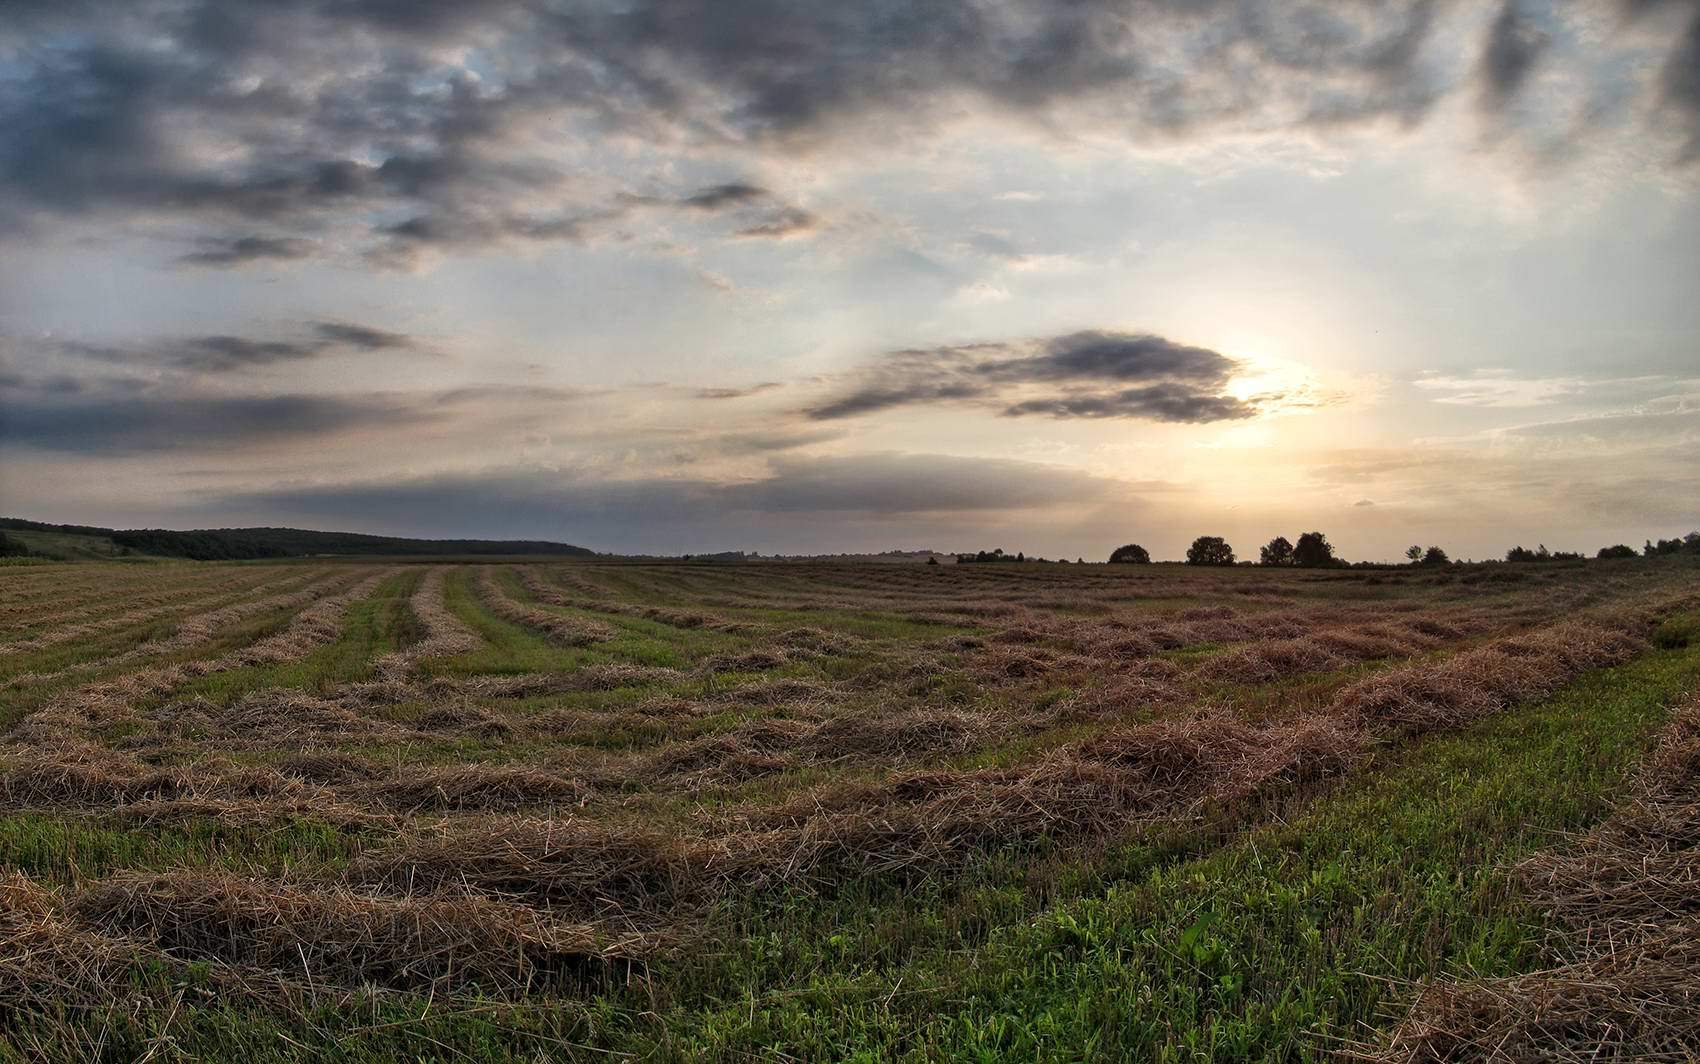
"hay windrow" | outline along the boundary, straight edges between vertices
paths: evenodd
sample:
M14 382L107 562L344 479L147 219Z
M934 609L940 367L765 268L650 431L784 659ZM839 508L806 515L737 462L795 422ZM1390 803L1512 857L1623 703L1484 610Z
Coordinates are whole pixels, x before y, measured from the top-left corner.
M147 940L173 956L276 971L282 974L352 987L373 983L397 989L468 983L507 992L584 976L617 961L638 961L658 947L656 936L607 936L584 926L558 924L523 906L481 897L390 898L364 895L344 889L304 889L229 876L186 872L162 874L126 873L98 883L73 898L68 910L80 921L103 932Z
M613 633L606 625L584 618L573 617L530 606L515 599L502 589L490 568L482 568L475 581L480 599L489 610L500 618L542 633L551 641L563 646L576 647L586 646L612 638Z
M948 948L951 920L1008 904L1006 874L1045 880L1090 866L1115 841L1218 839L1300 809L1352 774L1378 770L1420 733L1464 727L1643 650L1643 634L1693 596L1676 573L1611 583L1591 569L1508 588L1425 582L1428 574L1382 573L1394 595L1352 574L1196 573L1174 569L595 561L512 564L427 562L408 603L350 612L398 568L314 560L177 585L196 569L157 570L166 585L102 613L96 588L75 586L55 622L7 629L50 648L120 618L205 600L204 617L63 678L10 677L38 705L0 745L0 801L20 827L19 846L63 892L21 879L7 927L42 935L43 980L67 1002L100 1001L137 964L160 977L132 999L153 1009L181 984L212 1006L414 994L441 1010L596 993L688 940L692 967L745 948L713 936L781 913L807 921L874 896L906 919L910 898L936 899L947 919L923 932ZM1689 908L1688 827L1666 792L1646 792L1633 869L1606 853L1518 871L1565 901L1564 924L1609 906L1619 914L1613 940L1661 965L1682 959L1654 924ZM0 957L0 989L20 985L34 960ZM45 848L76 838L77 853L33 852L32 819L47 822ZM15 600L43 610L55 600L46 581ZM1665 760L1689 773L1700 752L1669 745ZM251 664L264 667L223 681L190 682ZM250 597L224 612L226 582ZM810 930L780 951L816 949ZM463 618L478 609L511 624Z

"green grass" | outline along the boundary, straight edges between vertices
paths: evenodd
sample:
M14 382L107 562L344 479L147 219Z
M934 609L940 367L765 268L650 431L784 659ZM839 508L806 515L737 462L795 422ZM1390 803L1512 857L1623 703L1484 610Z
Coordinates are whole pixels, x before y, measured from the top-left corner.
M853 881L826 893L737 898L710 919L708 939L656 970L652 985L627 985L616 975L582 997L537 996L521 1006L403 996L301 1013L206 1002L191 973L138 969L135 990L163 1007L9 1018L12 1060L40 1051L69 1058L239 1061L604 1060L610 1052L648 1060L1073 1060L1244 1061L1323 1059L1344 1041L1371 1040L1401 1013L1408 981L1440 975L1508 975L1541 964L1542 920L1512 890L1503 867L1601 818L1671 702L1700 683L1700 647L1676 635L1700 630L1700 615L1669 622L1657 647L1626 666L1588 674L1544 702L1508 712L1466 732L1390 749L1333 792L1253 826L1204 825L1138 836L1099 852L1000 853L950 879ZM154 840L50 818L0 819L0 860L59 879L115 866L236 861L234 844L205 842L196 826ZM524 631L482 621L480 629L504 639L488 660L521 663L543 653ZM335 862L346 840L307 838L280 843ZM262 840L260 862L277 859Z
M213 673L190 681L173 692L172 698L203 697L224 705L250 692L274 687L324 692L337 686L370 678L376 661L420 638L419 626L408 608L408 600L424 575L421 571L402 572L381 582L370 597L352 603L344 615L340 637L300 659L273 665L250 666Z
M0 814L0 865L61 885L73 884L124 869L217 868L247 873L278 872L285 868L333 867L344 863L358 851L359 835L310 818L293 820L280 825L253 827L224 824L212 818L198 817L172 823L119 827L86 815L31 812Z
M1212 854L1176 861L1186 847L1139 845L1122 848L1084 878L1095 892L1024 914L1016 884L988 881L966 897L942 891L934 913L911 896L903 922L914 928L971 927L978 907L993 930L967 950L947 932L921 952L892 941L887 913L845 919L826 939L796 932L816 922L796 908L749 921L740 932L774 945L772 960L746 955L741 983L702 976L720 1004L673 1013L664 1034L643 1037L644 1051L682 1058L736 1058L773 1048L808 1060L856 1046L866 1059L1073 1060L1084 1059L1229 1060L1316 1059L1342 1039L1363 1038L1397 1011L1397 982L1443 973L1509 974L1536 964L1542 921L1520 903L1499 871L1508 862L1590 824L1607 809L1667 705L1700 681L1700 653L1687 648L1655 652L1622 668L1592 674L1544 704L1509 713L1471 731L1391 752L1353 784L1290 822L1254 830Z

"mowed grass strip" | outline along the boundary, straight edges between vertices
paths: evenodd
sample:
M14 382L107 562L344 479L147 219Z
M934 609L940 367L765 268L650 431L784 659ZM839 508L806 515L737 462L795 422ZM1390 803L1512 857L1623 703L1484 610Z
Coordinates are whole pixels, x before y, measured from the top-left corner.
M748 1059L783 1053L799 1059L1076 1060L1325 1060L1346 1041L1373 1040L1373 1029L1395 1017L1412 981L1431 976L1498 976L1527 970L1539 960L1543 923L1508 885L1503 866L1597 820L1610 807L1668 705L1700 683L1700 646L1656 650L1622 667L1591 673L1545 702L1509 712L1474 728L1397 750L1351 785L1288 823L1263 827L1204 857L1168 864L1138 846L1106 890L1018 920L1005 904L1000 926L967 953L947 942L895 966L857 966L858 940L884 936L878 918L840 924L827 937L788 938L808 916L783 911L741 922L742 948L673 982L680 991L694 982L720 1001L706 1007L678 1002L659 1031L645 1027L619 1046L653 1059ZM907 924L925 929L928 917L911 909Z
M249 692L278 688L325 692L339 685L371 678L378 658L399 650L418 638L421 631L407 604L424 573L418 570L399 573L384 580L369 597L352 602L345 613L339 638L298 660L269 665L248 666L198 677L172 693L174 698L203 697L224 705Z
M858 939L884 934L871 912L798 940L784 937L816 899L801 897L769 915L766 929L747 911L737 936L657 971L653 987L612 987L588 1000L449 1006L400 997L348 1007L309 1006L293 1016L247 1006L199 1004L181 975L137 972L137 984L181 1002L175 1009L15 1016L7 1019L13 1059L130 1059L156 1045L168 1046L165 1059L295 1061L607 1059L608 1053L658 1060L839 1059L874 1060L1321 1060L1346 1041L1374 1040L1376 1026L1396 1017L1411 980L1436 975L1499 975L1525 970L1538 960L1541 926L1499 871L1506 863L1597 820L1610 805L1669 704L1700 681L1700 646L1674 646L1584 677L1544 702L1507 713L1463 733L1432 738L1405 749L1289 823L1253 830L1212 854L1175 862L1154 861L1142 847L1105 856L1104 890L1033 913L1004 911L980 943L967 951L943 943L888 966L858 960Z

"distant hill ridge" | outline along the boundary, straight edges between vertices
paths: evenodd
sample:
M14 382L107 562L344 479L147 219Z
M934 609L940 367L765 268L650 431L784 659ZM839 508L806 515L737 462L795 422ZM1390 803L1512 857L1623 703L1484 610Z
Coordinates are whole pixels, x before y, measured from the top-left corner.
M424 539L271 527L185 530L148 529L118 530L90 526L53 524L16 518L0 518L0 530L55 533L105 538L118 546L142 554L202 560L228 560L331 555L381 556L406 555L552 555L595 556L591 549L563 543L525 540Z

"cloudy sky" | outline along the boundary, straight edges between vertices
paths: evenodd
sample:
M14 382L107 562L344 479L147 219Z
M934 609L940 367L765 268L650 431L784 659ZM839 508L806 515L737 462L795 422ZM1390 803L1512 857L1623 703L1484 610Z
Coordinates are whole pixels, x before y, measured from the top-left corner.
M1350 558L1392 558L1414 541L1481 558L1519 541L1580 549L1700 527L1700 0L1261 4L1250 0L983 0L800 4L785 0L0 0L0 513L55 521L184 527L273 523L403 534L549 537L608 551L978 549L1099 557L1130 539L1172 558L1198 533L1225 534L1245 555L1271 536L1322 528Z

